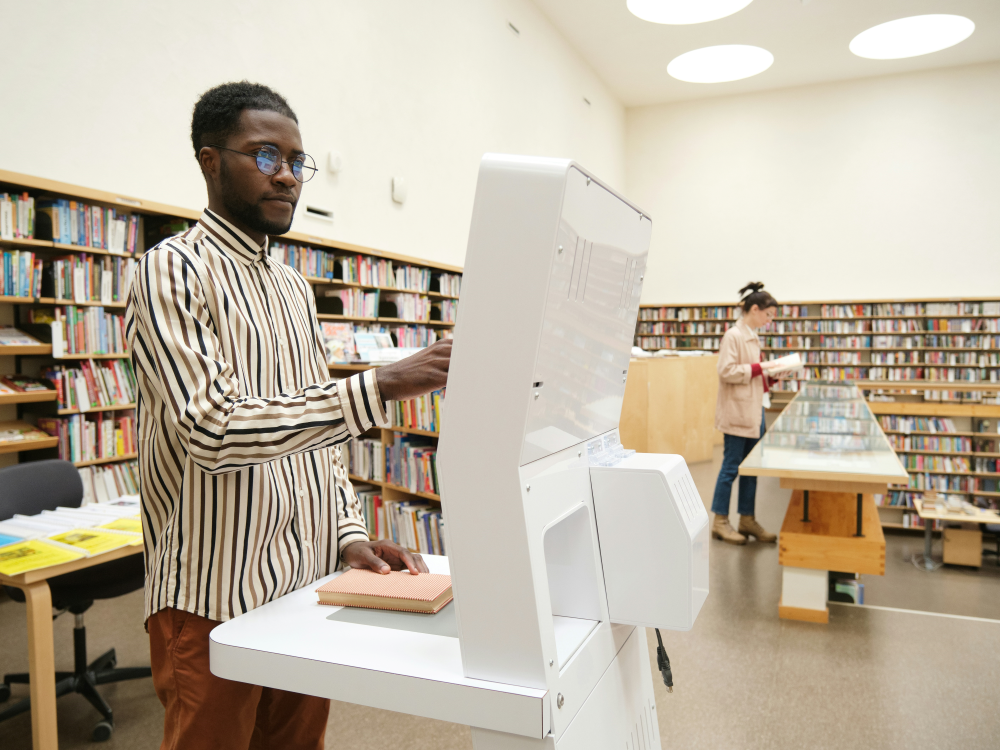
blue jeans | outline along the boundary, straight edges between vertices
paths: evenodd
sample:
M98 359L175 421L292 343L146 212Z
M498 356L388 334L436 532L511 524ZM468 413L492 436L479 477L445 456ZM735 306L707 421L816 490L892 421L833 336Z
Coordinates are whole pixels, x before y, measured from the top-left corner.
M724 434L724 452L722 464L713 496L712 513L728 516L730 512L730 502L733 484L738 475L738 468L757 443L760 438L748 438ZM740 515L755 515L755 498L757 479L753 476L739 476L738 503L738 511ZM760 436L763 436L765 429L764 413L762 408Z

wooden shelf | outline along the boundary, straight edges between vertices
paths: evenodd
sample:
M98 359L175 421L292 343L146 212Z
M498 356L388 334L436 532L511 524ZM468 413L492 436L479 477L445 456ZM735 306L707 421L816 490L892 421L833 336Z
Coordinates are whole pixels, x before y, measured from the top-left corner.
M383 481L366 479L349 473L349 479L355 482L369 484L392 490L433 501L440 502L440 496L436 494L409 490L410 489Z
M134 409L138 406L135 402L129 404L94 407L82 412L78 409L66 408L68 409L58 409L56 414L60 415L87 414L101 412L105 412Z
M15 304L33 304L36 302L36 298L32 297L10 296L4 295L0 295L0 303Z
M135 256L130 253L123 253L97 248L71 244L54 242L53 240L23 239L0 240L0 244L8 245L14 247L25 247L33 250L52 251L64 251L129 258Z
M904 467L909 474L923 474L953 476L963 476L987 478L1000 478L1000 473L992 472L957 471L937 470L919 469Z
M38 248L52 248L54 243L50 240L42 240L31 238L17 238L13 239L0 239L0 245L15 247Z
M50 344L39 344L35 345L5 346L0 345L0 356L46 356L51 355L52 347Z
M105 303L98 301L91 301L77 302L71 299L43 298L42 297L32 301L38 304L76 306L97 306L109 308L118 308L125 309L127 302L115 302Z
M47 402L56 400L57 391L51 390L0 394L0 405L27 403Z
M959 436L978 437L990 439L996 439L1000 438L1000 434L996 433L969 432L967 431L942 432L923 431L912 431L884 429L883 433L888 434L915 435L924 436Z
M897 455L902 454L936 455L947 456L967 456L983 458L1000 458L1000 453L978 452L972 451L958 452L944 451L904 449L899 449L893 448Z
M412 294L440 299L450 299L457 300L458 297L443 294L439 292L416 290L385 286L365 285L357 282L345 281L341 279L320 277L304 276L306 281L313 284L365 290L382 291L395 293ZM426 265L424 264L412 264L415 265Z
M61 357L54 357L55 361L66 360L81 360L92 359L96 360L107 359L125 359L131 357L130 353L125 353L103 354L95 354L91 353L83 354L68 354Z
M456 325L452 322L447 322L427 320L422 320L412 321L399 318L381 317L372 317L350 316L337 314L319 313L316 317L321 320L361 322L368 322L397 324L417 326L437 326L448 327Z
M138 458L138 452L129 454L111 457L97 459L84 461L74 462L74 466L80 468L89 466L100 465L130 460Z
M406 428L393 426L386 428L381 428L389 431L422 436L438 438L440 433L436 431L431 431L412 428Z
M51 436L23 420L0 422L0 430L25 429L30 431L23 440L5 441L0 441L0 454L20 452L56 447L59 441L57 437Z

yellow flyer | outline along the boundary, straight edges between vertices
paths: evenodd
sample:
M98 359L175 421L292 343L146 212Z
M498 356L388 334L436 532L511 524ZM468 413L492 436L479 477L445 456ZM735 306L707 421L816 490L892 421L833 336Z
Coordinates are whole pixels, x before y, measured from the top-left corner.
M38 569L66 563L85 557L85 553L67 549L36 539L21 542L0 548L0 574L12 576Z
M130 544L133 540L133 535L125 534L93 528L91 529L76 529L49 536L53 540L82 550L91 556L101 554Z
M142 534L142 525L141 520L138 516L132 517L121 518L101 525L97 528L104 529L108 529Z

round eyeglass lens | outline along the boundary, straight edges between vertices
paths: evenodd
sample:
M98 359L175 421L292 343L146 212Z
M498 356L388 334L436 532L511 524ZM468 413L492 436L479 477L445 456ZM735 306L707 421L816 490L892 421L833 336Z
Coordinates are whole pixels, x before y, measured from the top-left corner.
M268 146L264 146L257 153L256 160L259 171L266 175L272 175L279 171L282 161L280 155L277 150Z
M304 183L310 180L315 174L317 170L313 158L307 154L301 154L295 158L291 164L293 175L297 180Z

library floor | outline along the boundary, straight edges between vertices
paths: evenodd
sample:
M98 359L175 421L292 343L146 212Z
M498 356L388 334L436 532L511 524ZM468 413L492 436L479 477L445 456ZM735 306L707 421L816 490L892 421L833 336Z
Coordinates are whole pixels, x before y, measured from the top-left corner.
M968 750L998 746L1000 723L1000 570L991 557L981 570L948 567L929 574L915 569L907 559L923 548L921 535L887 534L886 577L865 576L867 607L832 605L828 626L778 620L777 611L781 579L775 545L736 547L713 541L711 549L711 593L692 632L664 634L674 673L675 692L668 696L654 670L663 748L776 749L960 748ZM339 703L333 704L326 747L422 750L471 749L469 728ZM148 644L141 625L142 599L140 593L96 604L86 617L92 656L115 645L121 665L148 663ZM116 713L117 733L104 747L144 750L158 747L164 715L149 680L101 687ZM27 670L24 606L0 598L0 673ZM98 716L80 696L59 700L59 732L61 749L93 747L86 739ZM775 480L761 480L758 492L758 516L767 528L778 530L788 501L788 492L779 489ZM26 714L0 725L0 746L6 750L30 749L30 717ZM57 667L71 668L72 617L62 616L55 622ZM713 462L691 466L703 499L710 500L721 457L718 452ZM14 699L26 692L17 686Z

